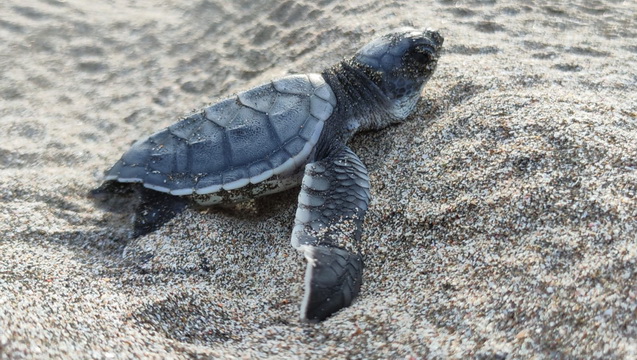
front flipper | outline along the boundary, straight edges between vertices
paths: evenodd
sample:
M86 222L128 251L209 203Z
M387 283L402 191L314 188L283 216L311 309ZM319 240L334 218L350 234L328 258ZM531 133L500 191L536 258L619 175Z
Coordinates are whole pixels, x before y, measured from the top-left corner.
M309 321L321 321L342 308L350 305L359 292L361 287L363 262L358 249L358 243L361 237L363 220L369 201L369 180L366 168L357 156L347 146L340 144L322 160L306 165L291 242L294 247L303 252L308 262L305 277L305 293L301 308L301 319Z

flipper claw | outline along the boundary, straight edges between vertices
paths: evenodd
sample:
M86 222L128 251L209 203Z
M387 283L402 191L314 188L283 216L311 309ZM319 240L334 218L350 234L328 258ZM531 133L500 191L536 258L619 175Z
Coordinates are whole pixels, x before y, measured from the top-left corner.
M363 263L361 255L355 255L341 248L320 246L304 246L304 252L308 263L305 276L305 293L301 308L301 317L303 321L314 322L322 321L337 311L350 305L359 292L362 282L362 273Z

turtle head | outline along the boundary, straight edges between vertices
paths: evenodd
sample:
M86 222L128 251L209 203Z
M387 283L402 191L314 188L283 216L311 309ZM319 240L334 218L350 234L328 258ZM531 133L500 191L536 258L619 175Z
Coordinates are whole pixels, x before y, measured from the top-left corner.
M423 87L435 70L444 39L437 31L428 29L401 28L370 42L357 52L352 60L354 65L363 71L378 87L389 101L389 112L399 119L404 119L412 112L420 96Z

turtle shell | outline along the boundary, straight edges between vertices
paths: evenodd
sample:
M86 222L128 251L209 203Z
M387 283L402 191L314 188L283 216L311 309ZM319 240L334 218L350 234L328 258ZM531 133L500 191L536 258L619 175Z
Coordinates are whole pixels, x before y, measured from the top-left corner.
M147 188L176 195L203 194L213 193L222 189L233 190L251 183L259 183L275 175L288 173L304 164L317 143L325 122L331 115L336 102L334 94L320 74L288 76L240 93L191 115L172 125L144 139L138 140L106 174L105 179L123 182L141 182Z

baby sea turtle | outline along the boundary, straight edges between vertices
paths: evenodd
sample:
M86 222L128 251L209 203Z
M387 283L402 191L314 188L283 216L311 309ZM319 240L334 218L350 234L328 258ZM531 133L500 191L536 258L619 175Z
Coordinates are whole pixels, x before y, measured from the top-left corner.
M346 143L356 131L382 128L403 121L414 109L424 85L435 70L443 38L438 32L427 29L402 28L368 43L353 56L317 74L287 76L246 91L203 109L152 135L136 142L106 174L104 184L91 192L94 196L104 198L121 191L122 186L136 188L140 196L134 227L136 237L155 230L189 205L210 205L235 202L271 194L301 185L291 243L306 257L305 293L301 306L301 319L318 322L350 304L360 291L363 261L357 244L361 236L363 220L370 198L370 185L366 167Z

